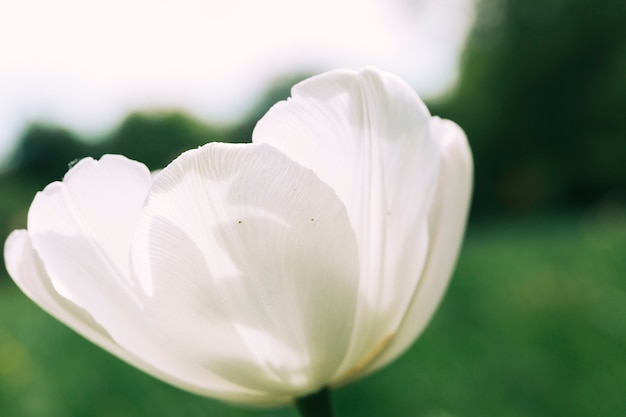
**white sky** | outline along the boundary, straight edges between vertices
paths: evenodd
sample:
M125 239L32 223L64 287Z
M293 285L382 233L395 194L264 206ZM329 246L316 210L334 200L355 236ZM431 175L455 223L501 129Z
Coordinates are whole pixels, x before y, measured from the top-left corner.
M39 120L51 121L86 135L96 135L114 127L127 112L137 108L179 107L207 120L234 120L255 104L260 95L273 80L292 71L309 70L319 72L341 67L358 68L369 64L396 73L412 84L422 96L433 96L450 87L456 77L459 53L473 20L475 0L107 0L21 0L0 2L0 161L4 158L22 129L29 122Z

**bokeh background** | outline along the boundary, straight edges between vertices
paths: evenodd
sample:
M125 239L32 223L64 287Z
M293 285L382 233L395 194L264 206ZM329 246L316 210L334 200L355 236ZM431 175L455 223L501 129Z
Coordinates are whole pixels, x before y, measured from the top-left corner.
M289 28L275 29L295 17L315 20L286 52L271 49L258 69L240 57L245 39L226 46L237 69L234 74L210 73L212 58L212 48L188 47L184 54L167 42L173 31L172 26L151 24L149 34L134 40L127 55L131 72L147 92L161 80L148 74L132 48L148 48L178 61L183 69L187 55L202 54L210 57L206 68L180 76L195 95L174 95L176 84L161 96L115 102L74 112L70 104L113 88L81 66L75 67L92 77L91 87L73 86L71 76L56 90L19 75L41 70L27 49L45 41L58 24L53 13L32 6L21 16L31 43L19 44L20 32L0 31L0 52L24 48L18 59L0 55L0 72L5 82L0 99L0 115L5 115L6 154L0 177L0 237L25 226L26 212L35 192L63 176L71 160L117 152L146 163L153 170L164 166L182 151L212 141L248 142L255 122L300 79L329 68L370 63L397 72L425 96L432 113L454 120L466 130L476 159L475 193L466 240L449 292L429 327L405 356L381 372L333 393L338 416L509 417L626 416L626 3L622 0L494 0L466 1L400 0L385 2L395 11L384 16L364 6L378 2L368 0L342 7L305 2L289 5L268 1L264 15L249 16L246 1L235 1L234 21L251 27L267 16L273 16L262 33L271 32L267 45L254 45L255 55L289 35ZM114 416L296 416L293 409L261 411L245 410L182 392L148 377L87 342L45 314L17 290L1 264L0 273L0 415L13 417ZM101 26L105 40L84 52L75 37L54 40L57 53L106 55L107 39L120 39L115 27ZM322 34L346 50L297 47ZM30 83L31 99L17 100L12 82ZM209 14L193 20L196 24L223 25L220 17ZM234 99L220 108L219 102L232 88ZM142 21L133 21L126 28L143 33ZM39 96L52 101L29 112ZM192 97L219 93L215 103ZM327 33L328 16L335 16L335 32ZM24 118L8 117L7 109L19 109ZM203 84L204 77L219 79L222 84ZM226 42L236 35L229 33L212 42ZM177 19L193 18L180 9ZM110 63L104 73L120 69Z

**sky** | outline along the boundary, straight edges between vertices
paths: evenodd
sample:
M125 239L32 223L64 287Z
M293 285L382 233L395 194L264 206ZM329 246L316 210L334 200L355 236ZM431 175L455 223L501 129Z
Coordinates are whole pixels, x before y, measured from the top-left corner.
M422 97L435 97L452 87L457 76L460 53L474 18L474 0L93 0L22 0L0 4L0 162L7 157L20 133L30 122L43 121L63 126L87 136L98 136L115 127L128 112L139 109L180 108L208 121L235 121L251 109L272 81L295 72L321 72L337 68L361 68L368 65L396 73L410 83Z

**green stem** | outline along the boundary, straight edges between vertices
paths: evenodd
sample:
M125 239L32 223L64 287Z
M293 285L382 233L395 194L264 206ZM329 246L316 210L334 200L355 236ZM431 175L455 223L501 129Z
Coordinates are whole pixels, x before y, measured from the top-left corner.
M324 388L319 391L302 398L298 398L296 401L296 406L302 417L333 417L335 415L333 411L328 388Z

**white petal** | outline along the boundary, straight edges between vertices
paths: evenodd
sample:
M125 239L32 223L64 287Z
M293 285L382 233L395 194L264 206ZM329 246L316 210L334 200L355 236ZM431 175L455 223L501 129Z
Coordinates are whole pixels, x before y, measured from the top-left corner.
M19 233L8 247L7 258L13 270L11 274L24 290L46 309L53 305L51 313L86 337L143 370L172 384L191 391L228 400L260 402L268 401L267 396L231 384L181 355L155 331L132 289L128 261L131 236L151 182L150 173L143 165L119 156L105 156L99 161L84 159L74 166L61 182L53 183L35 197L29 212L29 234L38 257L24 249L29 247ZM86 323L89 328L77 326L77 320ZM93 331L100 332L101 338L94 337ZM19 253L30 254L20 259Z
M360 71L335 71L312 78L294 86L291 98L274 106L256 126L252 141L271 144L319 175L322 180L333 187L345 205L358 238L360 262L360 298L351 350L339 373L348 374L356 372L381 350L397 329L408 306L423 269L428 246L427 211L431 204L438 175L441 151L439 144L429 133L430 114L412 88L395 76L371 69Z
M383 366L404 352L422 332L436 310L448 285L457 259L464 233L471 196L473 171L472 155L465 134L456 124L448 120L433 118L431 122L432 135L440 139L443 149L443 162L434 202L428 214L430 241L428 257L422 278L413 295L410 307L396 335L392 338L388 348L362 374L369 373Z
M120 156L106 155L99 162L89 158L81 160L66 175L63 182L56 182L49 185L35 197L28 214L28 230L35 249L41 258L57 291L88 311L94 319L110 332L115 332L127 312L124 305L111 309L111 302L122 295L126 303L133 304L128 262L131 237L144 200L151 182L150 174L145 166Z
M7 270L19 288L32 300L47 312L89 340L116 355L125 358L125 352L116 345L104 329L94 322L88 313L59 294L54 288L37 253L33 249L31 241L26 230L16 230L10 234L5 243L4 253Z
M97 240L102 251L116 269L128 275L130 243L140 211L152 181L152 176L144 165L119 155L105 155L98 161L88 158L79 161L66 175L63 180L68 197L66 204L70 204L75 213L81 217L82 233L90 233Z
M144 305L162 331L179 344L179 349L231 382L254 389L296 396L311 392L328 382L345 355L353 322L358 275L357 245L345 209L333 191L312 173L269 146L210 144L199 149L186 152L166 168L155 180L132 249L132 267L145 293Z

